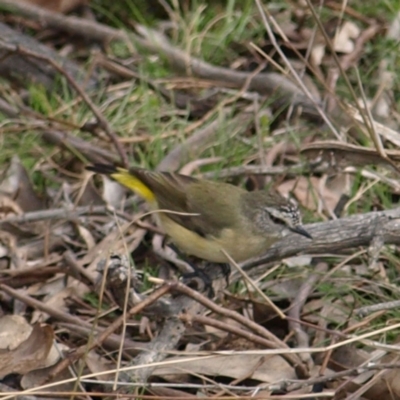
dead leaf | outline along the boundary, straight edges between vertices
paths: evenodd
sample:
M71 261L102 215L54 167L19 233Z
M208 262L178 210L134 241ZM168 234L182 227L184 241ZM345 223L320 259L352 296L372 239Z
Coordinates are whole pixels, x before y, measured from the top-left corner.
M162 376L173 374L202 374L210 376L223 376L235 379L242 379L245 377L269 383L276 382L287 379L296 379L296 374L293 368L280 356L267 356L247 354L234 354L232 355L217 355L214 357L199 358L194 361L179 363L175 366L158 367L153 373L153 375ZM178 360L182 360L182 358L172 358Z
M96 244L94 239L93 236L89 230L82 225L80 224L77 225L77 226L79 233L80 236L84 241L88 250L90 250L95 247Z
M30 178L25 168L22 164L18 156L13 156L10 164L0 184L0 193L8 196L13 199L23 212L36 211L45 208L45 200L39 197L36 193L30 180Z
M339 190L331 190L328 186L326 180L321 178L313 177L308 178L304 177L299 177L299 179L285 181L277 188L278 192L284 196L288 196L291 192L300 203L304 207L310 210L326 211L328 215L332 215L335 208L339 201L341 194ZM343 188L343 192L344 194L348 188Z
M125 198L125 194L127 193L127 189L115 181L112 180L106 176L102 176L103 182L103 190L102 197L106 202L108 204L112 205L113 207L117 207L121 204L121 200Z
M290 268L298 267L302 267L310 265L312 261L312 257L308 255L301 255L293 257L292 257L282 260L282 263L286 265Z
M52 368L61 358L63 352L71 349L68 346L61 343L54 343L42 367L28 372L22 377L21 381L21 385L23 389L27 389L31 388L36 387L41 384L47 379ZM53 390L60 391L68 391L73 390L74 382L64 384L51 389ZM61 375L57 375L51 382L64 380L72 377L70 370L65 370Z
M73 197L73 202L81 206L85 206L90 205L94 206L99 205L104 205L104 201L95 185L94 186L93 180L88 174L93 174L89 173L85 174L82 183L79 183L77 193ZM72 193L72 188L71 191Z
M318 318L326 316L329 323L339 324L343 324L350 321L349 320L352 311L349 305L354 304L355 302L354 297L350 295L342 297L335 300L330 299L326 300L325 298L321 299L309 300L311 301L307 302L303 308L303 312L310 315L318 315Z
M29 293L35 292L36 295L42 294L46 294L42 301L45 304L53 308L61 311L68 312L68 309L65 302L66 298L73 296L82 297L89 292L89 288L83 283L69 276L66 286L64 277L57 277L56 279L46 282L38 289L36 285L29 288ZM45 321L49 318L48 314L39 310L35 310L32 315L32 322Z
M267 290L271 291L274 295L278 296L284 299L292 299L294 293L296 293L300 290L301 286L304 282L304 276L296 276L288 278L284 278L277 280L267 280L259 284L261 290L265 291Z
M52 328L48 325L35 324L29 337L16 348L13 350L0 350L0 377L2 378L11 373L17 373L21 374L43 367L43 366L52 346L54 334Z
M98 373L107 371L112 370L114 365L112 361L108 360L104 357L102 357L94 351L90 351L85 357L85 361L91 373ZM109 380L111 381L116 378L114 374L110 373L111 374L103 374L97 379L102 380Z
M400 400L400 372L398 368L395 369L389 369L383 372L379 378L375 382L375 383L365 394L366 397L372 400L375 399L391 399Z
M338 31L336 35L333 40L333 47L336 52L344 53L347 54L353 52L355 47L354 40L359 36L361 31L356 24L350 21L345 21L342 26Z
M32 326L22 316L16 315L4 315L0 320L0 349L4 349L13 350L16 348L24 341L28 338L32 331Z
M380 164L385 165L389 165L389 163L374 149L333 141L321 141L307 144L301 148L300 152L314 163L320 165L325 163L334 170L342 169L348 166L363 166L371 164L376 165ZM400 151L396 150L386 150L385 152L390 159L394 162L400 162Z
M313 47L311 51L311 58L313 65L321 65L323 58L325 55L325 44L318 44L314 46Z
M373 119L373 122L374 129L378 135L382 136L386 140L394 144L395 146L400 147L400 134L396 130L392 129L388 126L381 123ZM350 104L346 104L346 111L349 116L357 121L359 127L362 128L365 134L369 135L368 130L365 126L364 118L360 113L358 109Z
M45 381L48 383L58 382L73 378L73 376L70 369L65 369L58 374L51 381L47 381L50 373L53 367L50 367L33 370L27 373L22 377L21 382L21 387L26 390L32 388L37 387ZM68 382L55 386L51 387L52 392L69 392L73 391L76 384L75 382Z

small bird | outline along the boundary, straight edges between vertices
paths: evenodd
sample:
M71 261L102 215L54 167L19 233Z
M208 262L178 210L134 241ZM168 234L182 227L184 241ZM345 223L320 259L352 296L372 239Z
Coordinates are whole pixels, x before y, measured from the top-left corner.
M263 254L269 247L292 231L312 240L311 236L302 226L301 217L297 204L293 199L286 199L274 191L247 191L231 184L200 179L172 172L157 172L135 167L126 169L106 164L95 164L86 167L87 170L110 176L114 180L127 187L146 200L154 210L162 210L156 213L157 222L180 250L186 253L211 262L222 263L230 262L222 250L226 251L237 263Z

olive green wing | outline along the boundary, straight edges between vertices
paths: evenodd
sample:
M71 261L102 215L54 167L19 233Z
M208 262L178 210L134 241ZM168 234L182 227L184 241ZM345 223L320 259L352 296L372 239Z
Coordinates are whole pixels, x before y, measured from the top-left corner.
M202 181L190 186L187 193L187 198L188 208L193 212L199 213L201 217L197 219L193 219L193 223L196 225L198 233L203 233L203 236L213 236L218 237L224 229L231 229L240 225L241 217L241 206L242 196L245 191L242 189L232 185L220 182L206 181Z
M160 209L181 213L177 214L172 213L168 214L169 218L188 229L197 233L202 236L217 236L222 229L227 228L235 224L237 218L234 210L232 210L232 202L238 201L242 190L234 186L223 183L201 180L191 177L179 174L166 172L155 172L147 170L133 168L129 172L145 184L154 194ZM181 215L186 213L191 215Z

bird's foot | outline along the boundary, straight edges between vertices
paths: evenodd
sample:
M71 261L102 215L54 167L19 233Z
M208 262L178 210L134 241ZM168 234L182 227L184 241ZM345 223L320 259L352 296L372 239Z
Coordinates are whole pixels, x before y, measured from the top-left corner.
M176 252L178 256L182 259L191 267L193 271L186 273L182 274L182 279L183 283L192 288L200 292L207 292L208 297L212 298L215 295L212 284L212 280L208 274L201 268L200 268L186 257L181 252L174 244L168 244L169 247Z
M193 272L183 274L182 279L183 283L192 288L200 292L207 292L207 297L212 298L216 295L215 294L212 284L212 280L201 268L195 267L191 264L191 265L194 270Z

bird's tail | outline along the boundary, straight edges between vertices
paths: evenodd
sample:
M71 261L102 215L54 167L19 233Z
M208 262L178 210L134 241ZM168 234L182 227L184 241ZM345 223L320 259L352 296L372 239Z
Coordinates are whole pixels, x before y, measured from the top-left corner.
M110 176L118 172L121 169L111 164L94 163L93 165L86 166L86 170L105 175L110 175Z
M146 200L150 202L154 202L155 198L154 192L141 180L138 176L134 175L135 169L128 170L121 167L118 167L111 164L104 164L96 163L85 168L88 170L97 173L110 176L114 180L128 188Z

